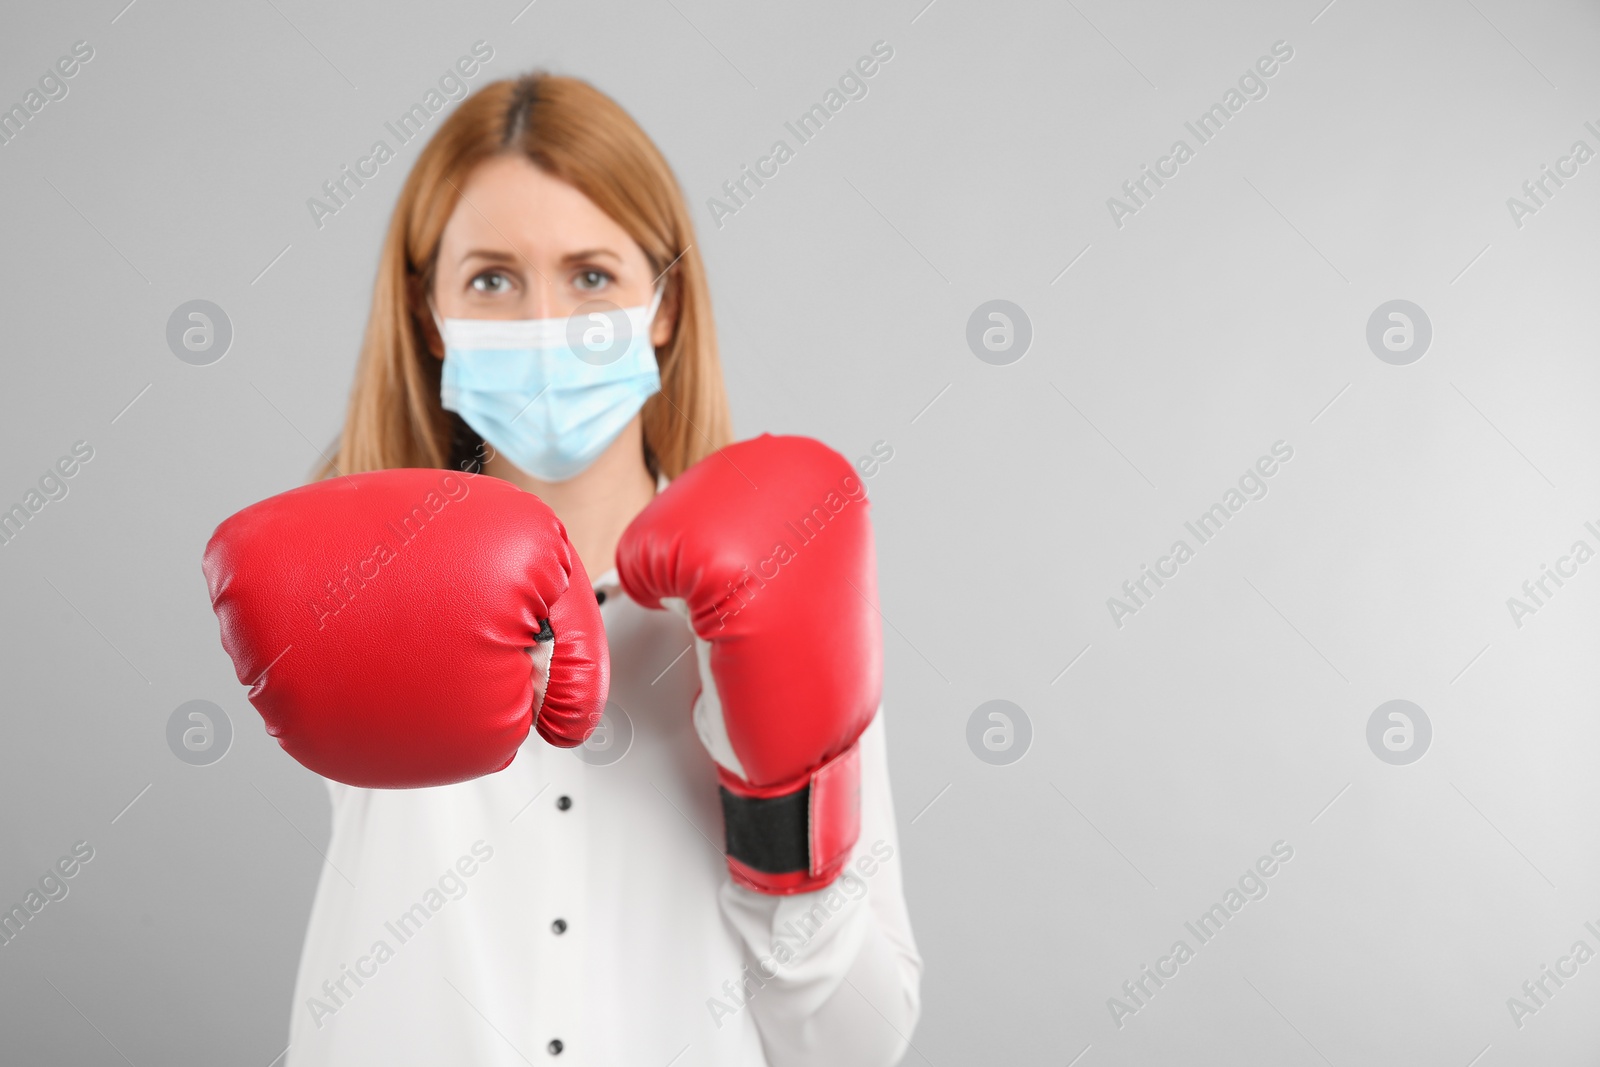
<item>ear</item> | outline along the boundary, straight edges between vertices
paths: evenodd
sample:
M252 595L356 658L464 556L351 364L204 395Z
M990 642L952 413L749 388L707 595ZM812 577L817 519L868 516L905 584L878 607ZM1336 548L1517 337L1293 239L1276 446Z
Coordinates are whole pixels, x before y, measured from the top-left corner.
M444 346L432 316L426 284L422 277L412 274L407 280L408 309L415 324L420 338L430 354L437 360L444 360Z
M673 276L669 275L661 303L651 330L651 340L653 347L659 349L668 344L676 332L680 307L680 287Z

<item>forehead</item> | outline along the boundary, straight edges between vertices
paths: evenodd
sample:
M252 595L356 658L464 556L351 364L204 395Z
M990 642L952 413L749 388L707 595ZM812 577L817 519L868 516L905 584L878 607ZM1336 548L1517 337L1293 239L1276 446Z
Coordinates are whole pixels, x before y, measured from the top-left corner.
M442 235L442 250L447 258L471 248L511 248L527 257L557 255L576 249L608 248L627 258L645 257L625 230L575 187L542 171L524 156L509 154L495 157L477 166L460 186L462 194Z

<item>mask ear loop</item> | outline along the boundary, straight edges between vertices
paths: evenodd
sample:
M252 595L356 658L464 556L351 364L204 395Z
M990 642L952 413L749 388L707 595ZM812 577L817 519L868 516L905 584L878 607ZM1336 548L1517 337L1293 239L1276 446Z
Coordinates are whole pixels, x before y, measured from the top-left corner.
M440 339L441 345L445 345L445 334L444 323L438 313L430 296L427 301L429 310L435 324Z
M654 295L649 307L647 314L646 329L651 328L654 324L655 317L664 297L664 292L667 284L664 279L662 284L655 289Z

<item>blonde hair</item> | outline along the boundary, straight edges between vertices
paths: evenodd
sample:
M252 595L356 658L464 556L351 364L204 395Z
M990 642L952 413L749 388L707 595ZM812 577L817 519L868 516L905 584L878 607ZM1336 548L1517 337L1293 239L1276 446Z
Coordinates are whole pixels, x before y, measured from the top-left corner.
M663 301L676 294L678 313L673 336L657 353L662 389L642 407L644 459L652 475L673 477L731 440L731 424L718 356L708 288L699 258L691 252L695 232L673 172L652 141L615 101L582 80L537 73L487 84L462 102L424 147L399 196L382 249L372 304L344 423L335 455L315 472L318 478L399 467L454 467L467 461L483 444L463 420L440 404L440 363L426 348L434 329L426 305L441 236L471 169L493 156L514 152L583 193L630 235L649 260L654 275L668 271Z

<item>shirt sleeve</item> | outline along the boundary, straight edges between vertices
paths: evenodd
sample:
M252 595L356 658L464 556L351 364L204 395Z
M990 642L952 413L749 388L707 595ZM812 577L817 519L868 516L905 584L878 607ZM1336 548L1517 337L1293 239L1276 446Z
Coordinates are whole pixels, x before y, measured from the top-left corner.
M788 896L764 895L726 881L720 893L722 911L742 938L747 965L729 989L755 1017L770 1066L889 1067L904 1055L919 1015L922 962L913 939L902 884L901 858L890 789L882 708L861 737L861 833L844 872L828 889Z

